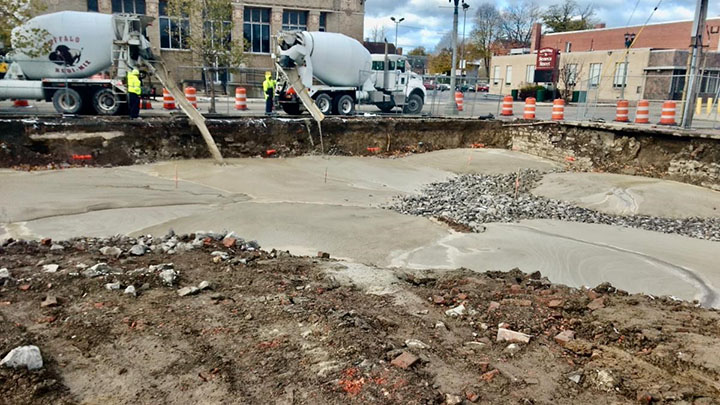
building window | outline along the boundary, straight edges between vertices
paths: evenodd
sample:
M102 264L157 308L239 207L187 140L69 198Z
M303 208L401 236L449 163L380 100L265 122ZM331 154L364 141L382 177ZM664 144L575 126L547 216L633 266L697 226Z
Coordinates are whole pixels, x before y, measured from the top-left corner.
M204 27L205 43L210 43L214 50L217 43L226 49L230 51L232 42L231 33L232 21L222 21L204 20ZM225 66L221 66L217 58L213 63L213 67L217 69L212 72L212 78L215 83L222 83L226 81L228 74L227 68Z
M496 65L496 66L493 67L493 83L494 85L498 85L500 82L500 67Z
M112 0L112 12L115 13L138 14L145 14L146 10L145 4L145 0Z
M589 78L589 83L591 87L598 87L600 81L602 65L601 63L591 63L590 65Z
M718 87L720 83L720 71L706 71L702 77L701 82L700 89L700 93L709 93L715 95L718 91Z
M97 12L99 11L98 4L98 0L88 0L87 3L87 10L90 12Z
M511 65L507 65L506 67L505 84L507 85L511 85L512 81L512 67Z
M189 49L188 39L190 38L190 22L187 16L172 17L168 16L167 7L167 1L159 1L159 17L160 39L160 45L161 49Z
M244 40L249 44L249 51L255 53L270 53L270 8L261 8L245 7L244 12Z
M307 31L307 19L308 13L307 11L289 10L283 10L283 24L282 29L285 31Z
M319 24L319 31L323 32L327 31L327 12L322 12L320 13Z
M578 75L578 64L568 64L566 65L567 69L567 84L570 85L575 85L577 81Z
M526 75L525 82L528 83L533 83L534 81L535 65L527 65L526 70Z
M628 84L626 82L627 78L626 76L627 70L627 62L617 62L615 72L613 83L613 87L624 87Z
M571 51L572 43L570 42L566 42L565 47L565 51L566 53L570 53Z

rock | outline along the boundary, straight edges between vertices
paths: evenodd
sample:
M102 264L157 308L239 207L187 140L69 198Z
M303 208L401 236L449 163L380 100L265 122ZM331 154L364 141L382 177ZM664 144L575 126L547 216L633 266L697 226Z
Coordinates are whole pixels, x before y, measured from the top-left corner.
M212 288L211 283L207 281L202 281L202 282L198 284L198 289L202 291L203 290L209 289Z
M497 369L494 369L490 371L485 373L480 376L480 379L487 382L491 381L494 377L500 373L501 372Z
M330 254L326 252L319 251L317 255L318 258L327 259L331 258L330 257Z
M105 284L105 288L108 290L120 290L121 288L121 283L119 282L112 282L114 283L109 283Z
M58 305L58 301L56 297L55 296L47 295L41 304L41 307L53 307Z
M482 342L474 341L469 341L464 343L464 346L468 347L472 349L482 349L486 348L487 344Z
M444 297L439 295L434 295L432 298L433 303L437 305L442 305L446 303L446 301Z
M561 332L554 337L555 342L563 346L570 341L574 339L575 335L575 332L571 330L566 330Z
M124 291L124 294L133 295L131 296L136 296L136 289L133 285L129 285Z
M435 329L440 329L447 330L446 325L442 322L437 322L434 326Z
M467 392L466 394L466 398L469 402L473 403L477 402L480 397L479 394L472 392Z
M29 370L37 370L43 368L43 361L40 350L37 346L32 345L30 346L24 346L18 347L10 351L0 362L0 366L15 368L25 367Z
M503 328L498 328L498 331L496 339L497 342L504 342L525 343L529 343L531 336L520 332L518 332Z
M445 310L445 315L451 317L458 317L464 315L466 311L464 304L462 304L450 309L446 311Z
M53 252L57 252L64 251L65 248L61 245L58 244L54 244L50 247L50 251Z
M391 364L396 367L403 369L407 369L417 362L419 358L409 352L405 351L390 362Z
M430 346L417 339L409 339L405 341L405 346L411 349L428 349Z
M1 268L0 271L0 280L3 280L8 279L12 276L7 268Z
M564 347L569 350L579 355L588 356L592 354L593 344L587 340L581 339L574 339L565 343Z
M575 372L569 375L568 378L571 381L579 385L582 379L582 371L578 371L580 372Z
M178 295L182 297L195 294L196 293L200 291L197 287L191 286L189 287L184 287L180 289L177 291Z
M107 246L100 249L100 253L105 256L116 258L120 257L122 253L121 249L117 247L113 247Z
M445 404L448 405L458 405L462 403L463 401L462 397L458 395L450 394L446 394L445 397Z
M165 269L160 272L159 275L160 278L165 285L170 286L174 285L175 282L177 278L177 272L173 269Z
M596 378L596 384L599 389L607 391L611 391L616 387L617 383L615 379L611 373L607 370L598 370Z
M59 265L55 264L47 264L42 266L42 271L48 273L54 273L58 271L59 267Z
M252 320L253 319L253 315L251 314L247 314L244 319L248 321Z
M229 259L229 255L225 252L219 251L215 251L211 253L211 257L213 257L213 261L217 263L218 261L216 260L224 261Z
M553 299L548 302L547 305L550 308L558 308L563 307L564 303L564 301L559 299Z
M147 249L145 245L141 244L136 244L130 249L129 253L134 256L142 256L146 253Z
M519 345L515 343L510 343L503 351L503 353L506 353L512 356L521 350L521 348Z
M597 298L590 302L587 306L587 308L594 311L595 310L600 309L605 307L605 301L604 297L599 297L601 298Z
M81 272L82 275L87 278L92 278L100 276L109 272L112 269L105 263L101 262Z
M488 312L492 312L500 308L500 303L493 301L491 301L488 308Z

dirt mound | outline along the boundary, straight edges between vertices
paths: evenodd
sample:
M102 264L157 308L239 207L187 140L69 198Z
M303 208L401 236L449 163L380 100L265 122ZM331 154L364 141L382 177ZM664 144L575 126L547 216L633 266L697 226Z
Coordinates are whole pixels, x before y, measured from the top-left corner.
M606 284L587 291L551 284L538 273L529 275L516 271L480 274L462 270L445 272L373 269L374 274L385 276L381 289L352 281L351 268L327 258L294 257L284 252L265 252L237 240L179 235L177 252L132 250L142 243L128 238L80 239L64 242L8 242L0 250L0 269L7 268L10 277L0 281L0 348L2 357L18 345L38 345L45 363L41 371L0 369L3 404L141 403L336 404L354 403L433 404L437 403L558 404L654 403L715 404L720 396L720 315L691 303L623 293Z

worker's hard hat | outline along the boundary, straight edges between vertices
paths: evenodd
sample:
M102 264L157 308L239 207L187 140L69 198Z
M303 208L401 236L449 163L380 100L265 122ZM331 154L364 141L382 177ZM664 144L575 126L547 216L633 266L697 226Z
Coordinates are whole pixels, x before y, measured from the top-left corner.
M272 76L272 73L270 71L266 71L265 74L266 77L268 77Z
M139 70L138 69L134 69L130 72L133 74L137 75L139 74Z

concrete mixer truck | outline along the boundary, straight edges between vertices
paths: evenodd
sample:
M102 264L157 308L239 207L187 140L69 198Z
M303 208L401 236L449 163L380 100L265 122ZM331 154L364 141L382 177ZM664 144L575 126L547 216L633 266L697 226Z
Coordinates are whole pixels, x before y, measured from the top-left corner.
M296 70L303 84L317 107L324 115L333 114L349 115L354 113L356 104L371 104L377 106L382 112L389 112L396 107L402 108L403 112L410 114L421 114L426 93L421 77L410 71L405 57L398 55L379 54L373 55L359 42L342 34L323 32L291 31L279 33L277 37L277 64L280 71ZM287 114L295 115L301 113L303 104L287 78L280 75L276 92L278 103Z
M94 113L104 115L116 115L126 104L126 90L122 81L128 70L140 65L140 59L153 60L149 42L143 34L145 28L153 19L137 15L110 15L94 13L65 11L35 17L13 31L13 51L5 57L10 64L7 75L0 81L0 99L19 99L52 101L56 110L63 114ZM16 44L16 37L30 38L34 36L45 52L37 55L37 51L24 50ZM97 79L92 76L105 71L110 71L110 77Z

